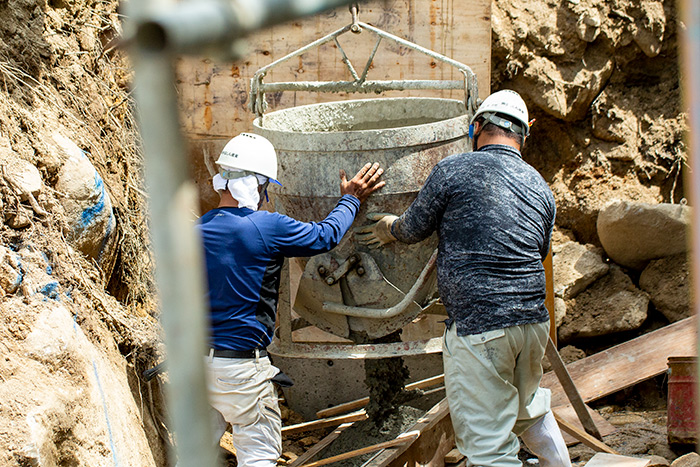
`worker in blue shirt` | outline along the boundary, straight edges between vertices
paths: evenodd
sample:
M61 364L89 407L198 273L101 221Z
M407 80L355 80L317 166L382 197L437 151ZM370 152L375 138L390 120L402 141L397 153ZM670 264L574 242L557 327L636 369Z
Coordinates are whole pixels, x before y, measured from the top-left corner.
M510 90L502 90L487 97L472 118L470 130L475 151L446 157L436 165L412 205L399 217L378 212L368 215L375 223L359 228L359 241L375 247L397 240L408 243L420 242L437 230L439 240L437 266L439 292L449 317L443 343L443 356L446 391L458 449L467 457L469 466L492 467L520 467L518 435L538 458L541 467L571 467L567 449L550 408L550 390L539 387L542 371L541 363L549 335L549 315L545 305L545 276L542 262L548 253L556 212L554 197L546 182L535 169L523 161L520 150L529 133L528 110L520 95Z
M334 209L320 222L301 222L278 213L259 210L269 182L277 184L277 159L273 145L261 135L243 133L228 141L217 161L220 172L213 177L214 189L222 195L219 206L202 216L197 227L203 243L205 254L210 314L210 335L209 350L206 357L208 394L215 414L216 444L229 422L232 427L233 441L239 467L274 467L281 454L281 417L274 385L271 381L280 371L271 364L265 349L273 337L282 265L285 257L310 256L329 251L337 245L353 222L362 201L386 182L378 180L383 172L378 163L365 165L350 181L340 169L340 199Z

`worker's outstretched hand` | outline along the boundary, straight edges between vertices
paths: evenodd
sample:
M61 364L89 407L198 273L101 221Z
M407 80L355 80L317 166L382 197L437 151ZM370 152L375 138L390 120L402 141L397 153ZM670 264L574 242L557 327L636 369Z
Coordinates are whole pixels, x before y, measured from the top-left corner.
M358 172L351 180L347 180L346 173L342 168L340 171L340 186L341 196L348 194L355 196L363 203L370 194L385 185L384 181L379 181L380 176L383 174L383 170L376 161L374 164L368 163L362 168Z
M361 243L366 245L370 248L376 248L395 241L396 237L392 234L391 229L392 224L398 217L392 214L386 213L368 213L367 218L376 222L361 227L355 228L355 238Z

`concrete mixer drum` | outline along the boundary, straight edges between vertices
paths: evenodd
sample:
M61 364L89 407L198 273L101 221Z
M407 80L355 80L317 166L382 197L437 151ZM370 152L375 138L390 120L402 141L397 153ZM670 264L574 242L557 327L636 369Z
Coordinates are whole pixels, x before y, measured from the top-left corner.
M396 242L372 251L354 239L353 228L369 223L365 216L369 212L386 212L401 214L412 202L436 163L447 156L468 151L471 144L468 135L469 120L478 106L478 93L475 74L465 65L363 23L353 23L257 71L251 82L251 108L255 112L254 131L268 138L277 149L280 179L284 186L271 193L276 209L301 221L317 221L324 218L338 200L338 168L354 173L367 162L379 162L385 170L383 177L387 184L363 204L352 228L333 251L311 258L294 258L303 271L293 305L293 310L309 323L323 330L358 343L388 335L406 326L421 313L431 313L441 308L437 297L435 268L437 241L436 234L414 246ZM389 39L456 67L463 75L464 80L446 81L420 80L367 81L367 72L382 39ZM334 39L354 80L345 82L264 83L263 78L270 68ZM418 89L459 89L465 92L465 100L415 97L351 100L301 106L266 113L265 93L283 91L374 92ZM358 75L335 38L349 31L353 25L374 33L378 40L362 74ZM381 358L381 353L373 355L363 354L369 358ZM406 348L409 355L417 350Z

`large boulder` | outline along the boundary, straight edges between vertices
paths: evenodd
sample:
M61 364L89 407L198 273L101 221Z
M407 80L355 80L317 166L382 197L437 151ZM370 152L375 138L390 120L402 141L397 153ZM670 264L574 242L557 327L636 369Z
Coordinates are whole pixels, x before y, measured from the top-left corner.
M576 297L568 302L565 318L558 330L558 335L561 342L566 342L581 338L595 337L639 328L647 317L649 298L646 293L636 288L629 277L617 265L611 265L610 272Z
M700 454L693 452L681 456L672 462L671 467L700 467Z
M559 247L553 257L554 292L556 296L566 299L574 297L598 279L608 273L609 267L603 260L603 250L592 245L585 245L575 242L568 242Z
M688 249L686 233L691 221L690 216L690 206L663 203L656 205L623 201L617 201L610 204L600 211L597 221L598 236L605 251L615 263L632 269L641 270L652 260L684 252Z
M22 365L15 364L13 376L0 392L4 397L14 393L13 405L27 408L27 435L16 454L20 465L90 465L94 466L113 465L155 467L155 461L144 432L141 411L133 397L127 376L127 366L114 343L108 339L91 340L69 309L57 302L50 301L37 308L36 317L21 344Z
M62 149L65 159L57 177L56 190L65 195L61 200L67 220L66 238L85 255L96 260L106 274L110 274L115 258L116 236L116 222L109 194L101 177L86 155L76 144L59 134L54 134L53 138L57 145Z
M639 283L641 288L648 293L653 304L671 323L693 315L693 311L691 307L690 271L688 258L685 253L679 254L651 261L641 274Z
M526 64L522 74L514 80L517 84L513 86L532 100L535 104L553 117L570 122L578 121L584 118L591 104L608 80L614 69L614 62L608 55L590 56L585 65L580 62L571 64L557 63L546 57L534 57Z

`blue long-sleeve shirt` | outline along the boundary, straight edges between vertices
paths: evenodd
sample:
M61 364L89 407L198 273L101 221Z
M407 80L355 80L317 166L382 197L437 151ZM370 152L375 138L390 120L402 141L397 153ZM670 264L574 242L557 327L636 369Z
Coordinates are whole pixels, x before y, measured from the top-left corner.
M437 230L439 239L437 266L439 292L451 322L456 323L458 335L468 335L523 324L543 322L549 319L545 304L545 277L542 262L548 252L556 212L553 194L541 175L521 158L519 151L507 145L488 145L476 151L447 157L436 165L414 202L392 226L392 232L401 242L416 243Z
M205 254L208 289L207 297L210 308L210 346L215 349L246 350L265 347L271 342L275 321L281 270L285 257L311 256L329 251L338 244L352 223L359 209L360 202L355 196L345 195L323 221L306 223L298 221L278 213L240 208L226 207L213 209L201 217L197 229L201 235Z

